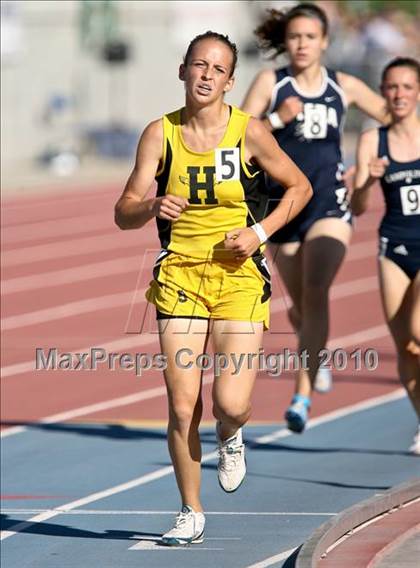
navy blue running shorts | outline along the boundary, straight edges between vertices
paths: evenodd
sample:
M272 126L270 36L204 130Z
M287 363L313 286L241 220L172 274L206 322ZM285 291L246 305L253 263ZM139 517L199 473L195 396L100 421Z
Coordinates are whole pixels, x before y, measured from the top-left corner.
M403 270L410 280L414 279L420 269L420 241L403 241L391 240L384 236L380 236L379 247L379 257L384 257L389 259L399 266Z
M271 236L269 240L274 243L303 242L306 234L313 224L320 219L329 218L337 218L352 224L352 216L347 197L347 189L343 187L327 192L325 192L321 195L314 195L305 207L295 218L282 228ZM269 213L277 206L278 201L270 199L269 204Z

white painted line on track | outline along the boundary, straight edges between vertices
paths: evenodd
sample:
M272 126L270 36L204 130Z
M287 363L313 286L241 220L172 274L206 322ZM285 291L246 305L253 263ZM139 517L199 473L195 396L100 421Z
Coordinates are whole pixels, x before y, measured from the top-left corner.
M43 522L56 516L61 514L62 511L69 511L88 504L157 480L173 473L173 466L166 466L155 471L126 482L92 494L82 498L60 506L49 511L41 513L27 520L16 524L9 529L0 533L0 540L2 541L23 531L34 524ZM314 419L309 422L308 428L313 428L317 426L348 415L383 404L400 399L405 396L405 390L401 388L389 394L377 397L336 410ZM283 428L268 435L258 437L252 442L255 444L265 444L270 443L275 440L293 435L293 433ZM202 456L201 464L210 461L218 457L218 451L213 451Z
M133 247L137 246L140 254L144 246L140 240L137 243L132 240L124 239L121 232L116 232L100 236L93 236L39 245L24 247L9 251L5 251L2 255L2 264L4 267L17 266L21 264L33 263L41 261L67 258L76 256L80 256L101 251L108 251L117 249L124 250L129 247Z
M144 295L146 289L135 290L93 297L54 306L31 312L6 317L1 320L1 326L4 331L60 320L66 318L127 305L132 303L134 297L136 303L145 302ZM330 294L332 300L340 299L378 289L378 279L373 275L372 277L357 279L338 284L332 287ZM271 302L271 314L283 311L291 304L291 299L286 295Z
M47 260L60 259L83 255L100 251L120 249L123 250L128 247L132 247L136 246L136 242L133 238L128 239L124 239L122 233L115 230L115 232L102 235L70 239L63 241L23 247L3 252L2 257L2 266L16 266L30 262L37 262ZM353 245L348 248L347 260L356 260L372 256L376 253L376 242L370 239ZM144 249L144 242L139 239L138 242L139 252ZM152 245L152 239L148 245Z
M115 510L93 509L75 509L67 511L63 510L60 514L67 515L120 515L124 516L129 515L143 516L153 515L176 515L180 511L144 510ZM315 512L291 512L287 511L281 512L277 511L271 512L258 512L254 511L250 512L240 511L206 511L206 516L210 515L217 516L336 516L338 513ZM12 508L2 508L2 512L10 514L30 514L50 512L53 509L37 508L26 509ZM53 510L60 510L59 506Z
M113 203L115 199L115 191L118 190L118 181L101 183L100 189L92 191L92 180L87 180L76 187L74 183L70 183L64 187L60 188L60 192L57 192L57 188L50 186L48 190L40 195L28 193L24 196L18 198L14 197L5 197L2 201L2 207L3 213L8 213L12 210L26 209L31 213L34 207L40 207L44 212L47 207L50 211L57 207L64 210L69 203L76 202L79 204L83 201L87 201L94 200L102 204L105 198L110 197L110 202ZM46 187L43 183L39 187ZM24 226L25 222L18 225ZM366 216L370 214L366 212ZM70 217L62 217L64 219Z
M87 406L53 415L43 419L39 423L46 424L50 424L67 421L76 418L76 417L99 412L120 406L125 406L153 398L166 395L166 386L160 386L137 393L99 403L92 404ZM213 377L208 375L203 377L203 385L213 382Z
M92 413L92 408L100 408L104 410L137 402L134 397L148 396L148 398L152 398L156 396L164 396L166 393L165 387L159 387L143 391L139 393L105 401L91 405L70 410L65 412L40 419L38 423L52 423L71 419ZM328 344L330 349L337 348L346 348L353 345L359 345L365 341L369 341L388 336L389 332L385 325L381 325L359 331L359 332L331 340ZM122 348L126 348L131 345L135 346L143 346L147 343L153 343L157 341L157 337L150 336L145 338L140 342L140 338L136 336L131 339L130 345L128 345L128 340L123 339L118 341L102 345L103 349L115 350ZM23 426L17 426L6 429L0 432L0 437L3 438L26 431L28 429ZM25 372L34 370L34 362L19 365L28 365ZM83 352L87 348L80 348L77 352ZM133 396L132 402L126 403L129 398ZM152 392L152 397L146 394Z
M159 539L151 540L153 539L142 539L136 544L127 549L137 551L141 550L152 551L162 551L171 552L175 550L181 550L185 552L210 551L223 551L225 548L207 547L201 547L200 545L184 546L167 546L160 544L161 540ZM210 540L206 538L205 540Z
M295 547L278 554L277 554L257 563L248 566L245 568L265 568L283 560L286 560L295 551L297 547Z
M376 288L376 277L358 279L333 286L331 290L331 299L335 300L351 296L357 293L364 293ZM4 378L34 371L35 369L35 362L33 360L2 367L1 374ZM106 349L117 349L116 344L121 345L121 349L125 349L131 346L144 344L144 336L139 334L134 342L131 337L124 340L116 340L100 346ZM272 314L286 310L290 302L288 295L283 298L279 298L273 301L271 305L272 309ZM92 346L87 346L74 350L77 352L84 352L89 351ZM143 290L132 293L131 298L138 297ZM53 310L57 308L48 308ZM16 318L21 316L12 316ZM370 328L375 330L378 328ZM346 347L342 345L339 347Z
M141 255L122 257L106 261L86 264L76 267L54 271L49 271L26 276L7 279L2 281L2 296L25 291L30 291L64 285L69 285L79 282L84 282L89 280L113 275L122 274L139 271L141 262Z
M332 286L330 293L330 300L336 300L345 298L360 294L366 293L378 289L378 280L376 276L371 276L371 277L356 279ZM275 300L271 301L271 314L282 311L291 306L291 298L287 295L284 296Z
M350 245L346 256L344 262L359 260L369 257L373 257L376 256L378 248L378 243L376 239L374 240L369 240L360 242Z
M135 256L123 257L102 262L82 264L72 268L53 271L49 271L2 280L2 296L9 294L25 291L34 290L86 281L93 279L112 275L129 273L139 269L141 261L141 254ZM359 244L363 245L360 249L356 249L354 257L346 258L346 262L359 259L365 256L371 256L370 248L367 241ZM148 248L147 252L154 252L155 248ZM160 250L156 248L156 253Z
M126 350L131 347L139 347L149 345L154 343L158 344L158 337L157 333L150 333L146 334L127 334L127 336L121 339L115 339L108 342L93 346L110 351ZM35 371L35 357L33 360L7 366L1 369L1 375L3 379L9 376L14 376L25 373ZM93 345L76 348L74 352L82 353L89 352Z
M106 410L129 405L146 400L166 395L166 386L160 386L129 395L81 407L50 416L39 420L34 424L52 424L67 421L82 416L84 416ZM26 431L29 428L22 426L16 426L0 432L1 439L3 438ZM213 381L212 376L203 376L203 386Z
M25 327L64 319L98 311L110 309L127 305L133 301L133 297L145 292L143 289L136 292L132 291L105 295L94 298L90 298L63 304L44 309L3 318L1 321L1 326L3 331L18 329ZM137 303L144 302L143 297L137 297Z
M327 345L330 350L341 348L345 348L352 345L356 345L384 337L389 336L389 331L388 327L384 324L382 324L344 336L328 341Z
M75 217L60 219L54 219L46 221L41 221L8 227L2 230L2 239L4 244L13 244L37 239L50 238L56 240L60 237L65 236L94 231L102 229L106 229L115 231L115 226L110 216L102 214L82 215Z
M151 482L173 473L173 466L166 466L155 471L118 485L92 494L85 497L60 506L47 512L42 513L28 520L17 524L9 530L1 531L0 536L0 542L14 535L32 525L47 520L60 514L61 511L68 511L82 506L134 488ZM206 454L202 458L202 463L211 460L217 456L219 452L216 451Z
M313 428L336 419L345 417L353 413L371 409L382 404L385 404L399 400L406 396L406 391L402 388L398 388L398 389L390 393L362 401L358 403L329 412L325 414L309 420L305 430ZM286 437L291 434L288 430L280 430L271 434L264 436L259 439L261 444L267 444L279 439Z

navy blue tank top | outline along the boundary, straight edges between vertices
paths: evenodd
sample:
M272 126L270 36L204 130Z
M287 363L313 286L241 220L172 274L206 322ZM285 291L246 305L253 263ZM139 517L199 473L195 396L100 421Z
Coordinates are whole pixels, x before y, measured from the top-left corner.
M386 205L386 210L379 229L380 235L391 240L420 241L420 158L407 162L398 162L392 159L389 151L388 140L388 127L379 127L378 157L388 157L389 163L384 175L380 181Z
M296 96L300 98L304 106L304 111L298 115L282 129L273 130L273 134L280 146L293 160L305 174L311 182L315 196L343 187L342 174L344 170L340 145L341 141L341 133L346 107L345 96L343 91L338 84L335 72L322 67L323 83L318 94L309 96L302 92L287 66L276 71L276 83L273 91L269 112L273 112L287 97Z

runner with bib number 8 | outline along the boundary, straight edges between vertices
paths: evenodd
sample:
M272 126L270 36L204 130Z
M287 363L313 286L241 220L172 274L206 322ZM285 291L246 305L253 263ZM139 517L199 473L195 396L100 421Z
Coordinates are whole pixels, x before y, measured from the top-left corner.
M288 314L299 340L299 351L307 351L309 355L309 369L300 369L296 376L295 393L285 415L288 428L294 432L303 433L307 422L313 388L320 392L328 392L332 385L332 375L328 369L320 366L319 353L327 344L329 321L329 290L344 259L351 235L351 213L347 199L341 151L341 137L346 109L351 104L383 123L388 119L384 100L356 77L326 68L322 65L322 56L328 45L328 20L323 10L314 3L301 3L285 11L270 10L268 17L255 31L263 49L276 55L286 52L290 60L289 65L276 69L264 69L257 75L246 96L242 109L260 119L273 134L281 147L302 170L311 182L315 194L306 208L285 227L271 235L271 254L293 302ZM281 189L273 179L270 184L270 204L274 208Z

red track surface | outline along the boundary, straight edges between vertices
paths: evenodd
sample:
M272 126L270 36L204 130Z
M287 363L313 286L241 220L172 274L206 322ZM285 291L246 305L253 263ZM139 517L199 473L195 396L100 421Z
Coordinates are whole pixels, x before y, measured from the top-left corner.
M420 503L416 502L401 509L388 513L375 522L360 529L329 552L317 565L321 568L364 568L380 568L380 564L383 559L400 545L402 545L405 538L412 534L419 534L418 527L419 527ZM411 560L415 561L407 552L406 563L399 568L407 567L411 564Z
M129 342L126 346L120 343L119 352L159 352L157 338L146 331L139 335L124 333L138 329L146 304L142 290L151 278L151 267L158 245L154 223L139 231L120 232L113 224L113 206L121 188L103 189L9 199L3 202L2 311L3 340L2 345L2 426L33 421L65 411L162 386L163 380L160 371L149 371L140 379L132 372L99 370L95 372L34 371L35 348L57 347L62 353L118 341ZM381 213L379 203L374 209L358 221L348 256L335 282L337 297L331 303L331 339L338 340L333 347L343 346L349 353L357 347L378 349L379 365L375 372L355 371L353 362L347 370L335 373L335 387L329 395L315 395L312 414L315 416L338 407L392 391L399 386L396 376L395 358L391 340L385 332L373 333L373 339L357 338L346 341L339 338L384 325L376 283L376 231ZM260 373L254 394L253 421L280 421L293 390L292 376L289 372L276 379ZM142 420L166 418L166 399L161 396L83 416L82 420ZM285 347L296 348L295 338L285 315L283 285L275 276L272 329L265 337L265 352L281 352ZM205 419L211 419L210 385L205 387ZM130 303L136 298L136 310L130 314ZM357 292L357 280L360 284L365 291ZM23 363L28 364L20 369L12 366Z

